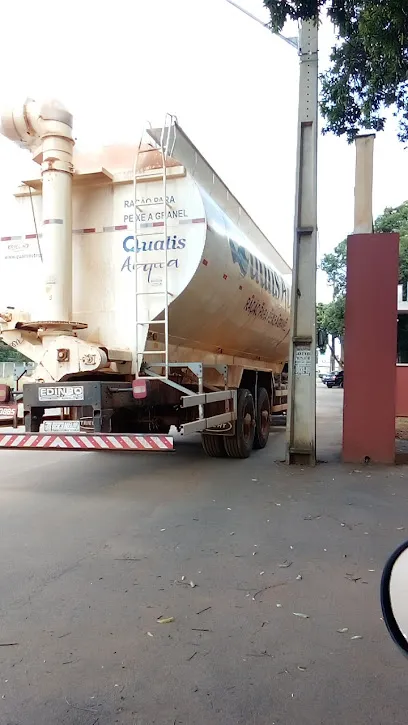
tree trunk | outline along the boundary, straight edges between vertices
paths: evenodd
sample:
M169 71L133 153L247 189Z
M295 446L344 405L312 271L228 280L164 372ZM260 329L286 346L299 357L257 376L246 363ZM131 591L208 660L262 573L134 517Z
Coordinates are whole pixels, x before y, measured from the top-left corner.
M334 362L338 362L337 363L342 370L344 366L342 354L340 358L336 355L335 350L335 340L334 336L331 336L331 343L330 340L330 336L328 339L328 346L331 354L330 363L330 371L334 371Z
M328 344L330 351L330 372L333 372L335 368L335 363L334 342L334 338L332 335L328 337Z

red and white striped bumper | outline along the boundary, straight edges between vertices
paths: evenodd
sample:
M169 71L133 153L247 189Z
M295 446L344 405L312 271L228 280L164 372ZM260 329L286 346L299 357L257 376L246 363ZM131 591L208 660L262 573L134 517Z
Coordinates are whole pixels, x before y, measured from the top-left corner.
M26 433L20 434L10 434L0 435L0 449L4 448L37 449L85 450L140 451L158 451L165 452L174 450L173 437L164 435L102 434L63 434Z

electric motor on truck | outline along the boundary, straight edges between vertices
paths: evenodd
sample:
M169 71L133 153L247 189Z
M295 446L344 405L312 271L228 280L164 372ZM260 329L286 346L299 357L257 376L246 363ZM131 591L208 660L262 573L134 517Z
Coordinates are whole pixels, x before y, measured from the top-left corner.
M286 374L289 344L290 268L172 117L167 117L162 129L147 129L138 146L103 147L93 154L75 154L71 115L59 102L39 103L29 100L1 117L1 133L30 152L42 171L23 181L14 196L13 225L0 231L0 326L2 340L35 363L35 370L22 386L24 431L0 434L0 448L51 448L93 450L173 451L173 427L184 434L200 433L204 450L211 456L248 457L253 448L265 448L269 434L271 413L285 413L287 404ZM0 385L0 406L16 404L8 387Z

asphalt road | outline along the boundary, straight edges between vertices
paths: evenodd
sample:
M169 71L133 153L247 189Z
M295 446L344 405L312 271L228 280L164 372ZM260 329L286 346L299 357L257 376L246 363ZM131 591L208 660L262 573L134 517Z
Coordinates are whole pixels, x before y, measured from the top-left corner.
M0 453L0 646L0 725L184 725L343 725L346 721L355 725L406 725L408 705L408 663L392 644L382 623L378 594L381 569L387 556L408 532L407 468L354 470L337 463L342 391L320 388L319 392L321 459L327 461L312 471L288 467L279 462L284 450L283 432L274 432L268 449L244 461L206 459L197 439L182 441L175 454L146 454L4 451ZM157 623L160 616L175 618L171 623Z

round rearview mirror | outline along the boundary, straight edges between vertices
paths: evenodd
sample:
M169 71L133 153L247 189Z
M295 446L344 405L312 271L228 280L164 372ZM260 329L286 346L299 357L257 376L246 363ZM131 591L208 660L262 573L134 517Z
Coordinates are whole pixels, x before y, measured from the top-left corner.
M406 541L392 554L384 567L381 584L381 603L384 621L391 636L395 643L404 653L408 655L408 541Z

